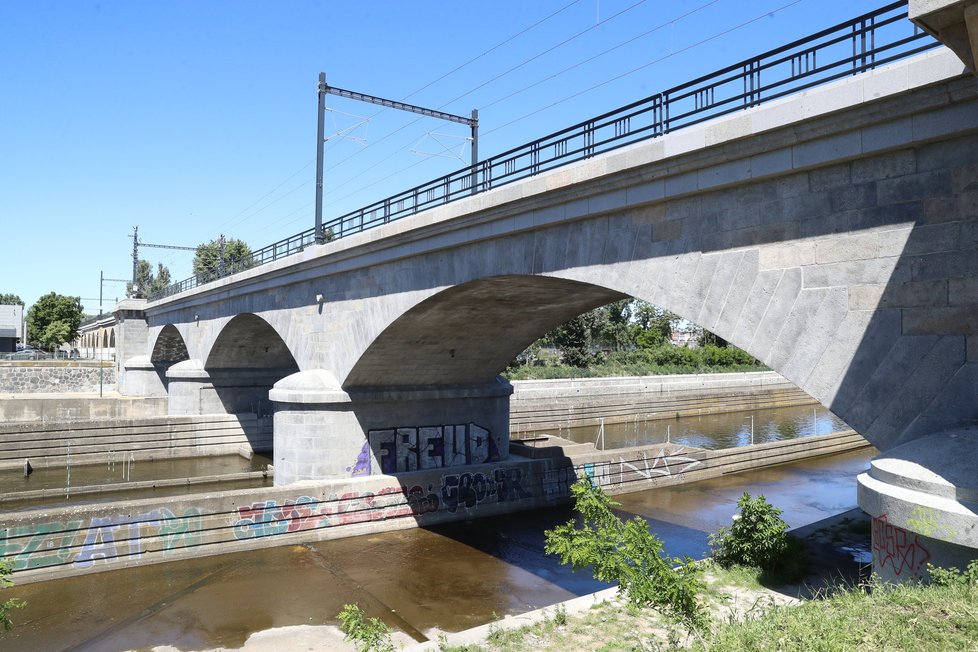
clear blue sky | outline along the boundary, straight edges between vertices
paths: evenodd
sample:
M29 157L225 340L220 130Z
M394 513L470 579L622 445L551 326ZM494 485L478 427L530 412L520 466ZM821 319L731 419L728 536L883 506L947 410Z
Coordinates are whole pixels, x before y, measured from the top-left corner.
M395 0L258 2L242 1L0 0L0 292L18 293L29 305L47 291L82 297L87 313L98 313L99 271L109 278L131 277L131 231L136 224L144 242L193 246L225 234L259 247L313 226L317 76L322 70L331 85L465 115L480 109L480 155L487 156L871 10L883 2L824 0L505 0L456 2ZM468 128L329 96L327 135L352 126L363 116L371 121L349 133L367 142L336 138L327 142L326 219L465 165L460 160L415 154L439 149L428 132L437 132L445 145L464 146ZM175 281L190 276L191 253L144 248L140 257L169 266ZM106 308L126 290L121 283L105 283Z

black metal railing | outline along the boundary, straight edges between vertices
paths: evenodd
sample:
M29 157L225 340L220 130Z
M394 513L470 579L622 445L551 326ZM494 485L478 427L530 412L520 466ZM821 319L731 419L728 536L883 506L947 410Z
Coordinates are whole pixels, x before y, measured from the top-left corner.
M758 105L932 49L942 45L907 19L906 2L896 2L750 59L735 64L577 124L325 222L322 241L341 238L537 174ZM317 240L313 228L254 252L249 268L296 253ZM149 298L155 299L181 292L213 279L195 277L170 286Z

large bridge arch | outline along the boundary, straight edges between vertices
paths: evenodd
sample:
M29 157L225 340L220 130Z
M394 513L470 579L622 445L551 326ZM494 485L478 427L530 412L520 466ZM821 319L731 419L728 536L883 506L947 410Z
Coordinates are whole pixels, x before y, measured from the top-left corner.
M495 276L450 287L424 299L405 312L382 331L367 348L343 382L344 388L476 385L490 382L524 349L549 330L586 311L627 296L616 291L586 283L547 276Z
M209 386L202 388L201 407L202 412L251 413L263 415L272 413L268 399L268 392L276 381L299 371L298 365L288 346L276 330L264 318L252 313L236 315L222 326L201 366L209 381Z

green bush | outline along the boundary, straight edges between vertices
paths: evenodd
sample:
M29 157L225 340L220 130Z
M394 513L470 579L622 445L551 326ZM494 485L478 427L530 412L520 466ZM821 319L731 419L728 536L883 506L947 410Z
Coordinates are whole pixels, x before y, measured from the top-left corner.
M617 504L587 478L582 478L570 488L581 523L575 519L546 532L545 552L559 555L562 563L570 563L575 571L591 565L595 579L607 582L617 582L628 602L636 606L651 606L691 627L701 627L708 621L704 609L697 597L703 586L700 567L690 558L664 558L662 541L649 531L646 521L637 516L625 523L611 511Z
M340 628L346 636L346 640L352 641L359 652L393 652L395 648L391 640L391 630L387 625L377 618L366 619L363 610L356 604L345 604L338 616L341 622Z
M746 492L738 501L739 514L735 515L733 524L729 530L722 527L708 538L714 561L725 568L737 565L760 569L763 573L762 579L776 582L795 581L805 572L804 546L787 534L787 524L780 518L781 510L767 502L762 494L755 499Z
M941 568L928 563L927 568L930 575L931 584L938 586L950 586L959 585L973 587L978 585L978 559L970 562L963 572L956 568Z
M13 623L10 617L10 611L13 609L23 608L27 603L17 599L11 598L0 603L0 624L6 632L12 628ZM0 562L0 588L8 588L14 584L9 578L12 572L8 563L4 562Z

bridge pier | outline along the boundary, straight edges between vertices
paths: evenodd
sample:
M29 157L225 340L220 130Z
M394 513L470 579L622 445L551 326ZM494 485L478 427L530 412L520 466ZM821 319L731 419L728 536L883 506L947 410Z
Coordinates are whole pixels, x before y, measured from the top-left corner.
M872 535L873 571L886 581L900 582L929 579L927 565L964 568L973 559L978 548L978 481L974 469L974 460L978 458L978 428L963 428L919 438L892 449L873 460L869 470L858 477L858 504L873 517Z
M205 413L201 403L201 391L205 384L210 384L210 374L205 370L201 361L196 359L189 359L173 365L167 370L166 375L168 382L168 414L172 416L187 415L199 415Z
M139 355L127 360L123 363L124 374L119 385L120 393L125 396L136 397L158 397L167 396L167 388L164 382L164 375L151 360L150 355Z
M275 485L284 485L306 480L335 479L477 464L502 460L508 458L510 384L500 377L482 386L456 387L378 388L344 390L326 370L311 370L294 374L276 383L269 395L274 407L274 445Z

